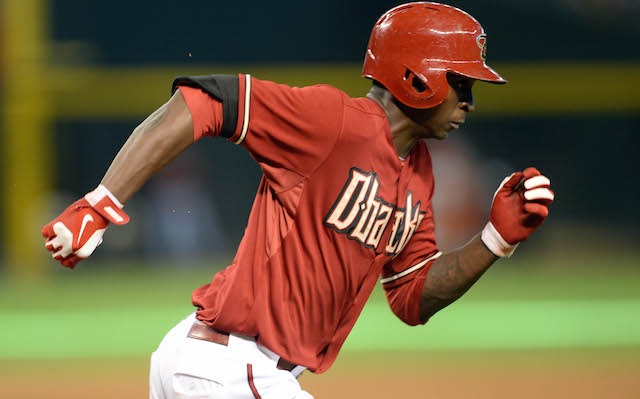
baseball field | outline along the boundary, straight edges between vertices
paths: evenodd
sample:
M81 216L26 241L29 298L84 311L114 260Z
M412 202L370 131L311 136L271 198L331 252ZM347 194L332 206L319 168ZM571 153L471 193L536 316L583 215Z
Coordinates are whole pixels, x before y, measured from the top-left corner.
M406 327L388 309L381 289L377 287L333 368L324 375L302 374L301 384L318 398L640 398L640 268L634 267L637 257L538 258L536 264L519 258L498 264L462 299L432 318L424 327ZM0 291L0 396L4 398L140 398L148 396L147 376L149 355L169 329L191 311L189 291L210 279L216 267L153 267L149 264L118 262L117 266L88 261L74 271L58 269L48 277L36 281L4 279Z

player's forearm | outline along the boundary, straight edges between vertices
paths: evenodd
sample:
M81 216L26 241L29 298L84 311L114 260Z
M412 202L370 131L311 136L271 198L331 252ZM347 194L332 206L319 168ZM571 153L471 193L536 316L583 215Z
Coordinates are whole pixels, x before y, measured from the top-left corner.
M427 275L422 294L421 307L421 320L425 321L438 311L450 304L462 296L482 275L498 258L486 248L479 235L478 235L463 247L446 254L435 260Z
M137 127L119 152L102 180L101 184L108 188L114 196L124 203L153 175L190 146L193 142L193 130L191 116L180 91L176 91L171 100L158 109Z

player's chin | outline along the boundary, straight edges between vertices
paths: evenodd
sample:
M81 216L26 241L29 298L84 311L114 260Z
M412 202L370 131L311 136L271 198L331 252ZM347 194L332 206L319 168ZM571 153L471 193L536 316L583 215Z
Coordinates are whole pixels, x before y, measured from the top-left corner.
M447 122L447 123L443 125L439 132L435 135L437 139L441 140L445 139L449 136L449 132L456 130L460 128L460 124L458 124L451 122Z
M432 138L438 140L444 140L448 138L448 132L443 132L439 134L437 134L431 137Z
M453 130L452 126L448 125L424 126L424 130L421 137L430 139L443 140L447 138L449 134L449 131Z
M446 127L442 129L441 129L433 134L433 138L437 139L438 140L443 140L449 137L449 132L453 129Z

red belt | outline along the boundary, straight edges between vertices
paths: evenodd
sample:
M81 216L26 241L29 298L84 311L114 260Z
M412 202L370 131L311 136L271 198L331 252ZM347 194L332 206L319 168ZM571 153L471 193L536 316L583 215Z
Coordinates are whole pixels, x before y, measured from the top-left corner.
M187 336L191 338L207 341L226 346L228 346L229 338L229 333L213 329L200 320L196 320L192 326ZM283 370L292 371L297 365L281 358L277 361L277 368Z

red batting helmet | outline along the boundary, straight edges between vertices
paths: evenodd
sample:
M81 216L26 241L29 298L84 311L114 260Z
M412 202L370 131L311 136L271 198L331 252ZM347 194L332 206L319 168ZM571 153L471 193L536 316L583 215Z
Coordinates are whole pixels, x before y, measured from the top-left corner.
M386 12L377 22L372 30L365 58L362 75L377 81L386 87L397 100L412 108L424 109L436 106L443 102L448 95L449 87L446 73L452 73L474 79L495 83L507 83L504 79L485 63L486 47L486 35L481 25L469 14L457 8L443 4L428 2L415 2L398 6Z

